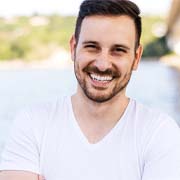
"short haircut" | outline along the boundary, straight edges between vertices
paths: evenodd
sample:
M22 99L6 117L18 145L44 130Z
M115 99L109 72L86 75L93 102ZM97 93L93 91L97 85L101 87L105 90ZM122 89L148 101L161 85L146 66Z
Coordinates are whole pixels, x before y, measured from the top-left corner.
M81 26L84 18L88 16L98 15L109 16L113 16L126 15L132 18L134 21L136 32L136 42L135 46L136 48L138 47L140 43L140 39L142 30L142 26L140 14L140 10L136 4L128 0L84 0L80 6L80 8L78 16L76 21L75 34L75 38L77 42L78 42L81 29Z

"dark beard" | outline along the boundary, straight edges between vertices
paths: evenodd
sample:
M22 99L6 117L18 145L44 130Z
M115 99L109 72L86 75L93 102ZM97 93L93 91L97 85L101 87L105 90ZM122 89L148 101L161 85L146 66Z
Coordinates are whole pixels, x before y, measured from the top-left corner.
M84 92L87 97L91 100L97 103L103 103L108 101L114 97L120 92L121 92L125 89L129 82L131 75L131 74L126 76L129 78L127 78L125 83L118 87L117 87L114 89L112 91L109 95L110 96L102 96L96 97L91 94L87 89L86 86L83 90Z
M78 63L77 65L75 60L74 65L74 69L76 78L80 86L84 93L88 98L89 99L97 103L103 103L110 100L111 99L119 93L125 89L129 82L132 73L133 63L130 72L127 73L121 81L122 82L117 83L110 93L108 95L102 94L101 96L97 96L89 90L88 85L87 87L86 81L81 79L79 73L78 75L79 70ZM109 75L113 76L113 80L112 81L118 80L119 77L119 79L121 78L121 74L118 71L114 70L107 70L103 72L99 71L97 68L97 67L86 66L83 70L84 73L88 73L86 74L89 75L89 73L95 73L101 75Z

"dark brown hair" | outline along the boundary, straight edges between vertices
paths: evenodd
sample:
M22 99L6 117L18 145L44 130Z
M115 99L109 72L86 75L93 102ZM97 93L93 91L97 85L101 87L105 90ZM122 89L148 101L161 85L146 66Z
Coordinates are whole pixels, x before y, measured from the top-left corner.
M136 48L139 46L140 42L141 33L142 29L140 13L140 10L136 4L128 0L84 0L80 6L80 8L76 23L75 32L75 36L77 43L78 41L82 23L83 19L88 16L98 15L102 15L106 16L111 15L111 16L126 15L130 17L134 20L136 31L136 36L137 34L136 41Z

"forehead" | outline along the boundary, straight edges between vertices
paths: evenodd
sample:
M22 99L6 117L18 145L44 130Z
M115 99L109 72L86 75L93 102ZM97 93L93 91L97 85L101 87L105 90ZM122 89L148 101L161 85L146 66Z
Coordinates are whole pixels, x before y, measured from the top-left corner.
M118 43L122 42L127 43L134 43L136 39L136 33L135 26L134 22L132 18L126 15L116 16L103 16L98 15L94 16L89 16L85 18L84 19L82 23L79 39L80 42L85 41L91 40L92 41L96 41L104 43Z

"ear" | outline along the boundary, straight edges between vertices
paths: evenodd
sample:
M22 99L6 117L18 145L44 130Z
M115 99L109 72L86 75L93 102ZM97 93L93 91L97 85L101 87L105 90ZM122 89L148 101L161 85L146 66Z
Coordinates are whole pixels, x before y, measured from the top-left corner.
M140 62L143 51L143 46L142 45L138 45L140 46L136 49L134 62L133 66L133 70L136 71L138 67L139 63Z
M69 43L70 45L71 57L72 61L74 61L74 57L76 48L76 40L74 35L72 35L72 36Z

